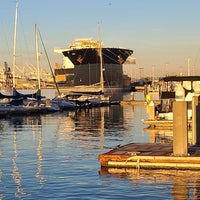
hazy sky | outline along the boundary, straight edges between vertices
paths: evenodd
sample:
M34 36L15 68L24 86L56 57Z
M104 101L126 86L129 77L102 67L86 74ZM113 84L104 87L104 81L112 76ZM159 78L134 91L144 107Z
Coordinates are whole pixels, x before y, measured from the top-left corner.
M104 46L128 48L134 50L134 54L137 63L130 68L137 70L141 68L145 74L151 73L153 69L156 76L168 73L181 72L186 75L188 63L186 58L190 58L189 66L191 70L190 74L200 75L200 70L198 70L200 63L200 0L101 0L19 0L17 40L17 66L24 66L31 63L35 65L36 61L35 56L35 41L34 24L38 25L50 60L52 64L55 62L62 63L62 56L54 53L53 50L55 47L64 48L68 47L74 38L91 37L96 41L98 38L98 23L100 23L101 29L101 36ZM14 20L15 10L15 0L0 0L0 66L6 61L12 67L13 41ZM41 59L47 60L43 52ZM49 68L47 64L43 63L43 67ZM42 46L39 47L43 51Z

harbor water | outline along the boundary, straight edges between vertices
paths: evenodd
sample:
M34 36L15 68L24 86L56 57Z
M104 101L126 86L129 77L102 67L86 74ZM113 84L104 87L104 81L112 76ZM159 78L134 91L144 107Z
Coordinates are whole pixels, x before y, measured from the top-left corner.
M158 139L159 132L153 140L154 135L146 130L140 119L147 118L146 109L144 105L111 105L111 106L78 111L66 111L43 115L19 117L11 117L0 120L0 199L6 200L21 199L82 199L86 200L95 199L161 199L199 199L200 195L200 173L197 171L143 170L129 169L101 169L98 159L98 155L110 150L118 145L122 145L133 142L163 142ZM45 90L45 95L50 98L54 95L55 90ZM134 98L142 98L142 93L135 93ZM123 95L124 100L130 98L130 93Z

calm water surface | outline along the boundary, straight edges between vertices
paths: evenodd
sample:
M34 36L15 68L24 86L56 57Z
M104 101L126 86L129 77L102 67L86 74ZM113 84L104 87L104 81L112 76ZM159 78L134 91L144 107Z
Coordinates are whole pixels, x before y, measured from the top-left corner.
M143 130L145 128L140 120L147 117L146 111L144 106L125 106L113 105L109 107L94 108L87 111L73 112L64 112L38 116L18 117L14 117L0 120L0 150L1 154L0 159L0 199L106 199L199 199L200 189L200 173L189 171L144 170L112 169L106 170L99 167L98 155L120 144L122 145L132 142L148 142L152 141L152 134ZM46 91L49 96L52 91ZM124 98L130 98L128 93Z

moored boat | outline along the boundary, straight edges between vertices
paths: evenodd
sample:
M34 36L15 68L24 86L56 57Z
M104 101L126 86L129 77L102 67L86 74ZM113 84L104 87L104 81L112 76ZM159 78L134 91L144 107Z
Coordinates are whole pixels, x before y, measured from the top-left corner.
M71 100L71 101L65 98L65 96L56 96L55 98L51 99L51 103L54 104L58 105L61 110L76 109L77 107L77 106L76 102Z
M200 92L200 76L167 76L169 77L165 77L160 80L160 102L162 102L158 105L155 105L152 100L148 105L149 120L142 120L143 123L148 125L152 127L160 127L169 126L173 127L173 102L176 101L183 101L187 102L187 109L188 127L192 127L192 100L194 96L199 96Z
M37 105L37 103L34 103L30 102L26 105L13 105L9 103L0 104L0 117L17 116L25 115L42 114L46 113L59 111L59 110L58 106L57 109L54 105L48 106L47 106L44 104Z

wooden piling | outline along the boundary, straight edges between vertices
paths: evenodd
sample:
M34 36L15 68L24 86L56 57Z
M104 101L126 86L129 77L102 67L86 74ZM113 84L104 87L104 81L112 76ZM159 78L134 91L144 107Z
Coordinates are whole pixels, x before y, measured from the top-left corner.
M173 155L176 156L187 156L188 154L188 147L187 128L187 102L183 101L177 101L173 102Z
M153 101L151 101L148 105L148 109L149 119L151 120L155 120L155 105Z
M193 96L192 101L192 143L193 145L197 143L197 110L198 100L198 96Z
M198 103L198 105L196 107L196 144L198 144L199 146L200 142L200 104ZM200 99L200 95L198 98L198 102L199 102Z

